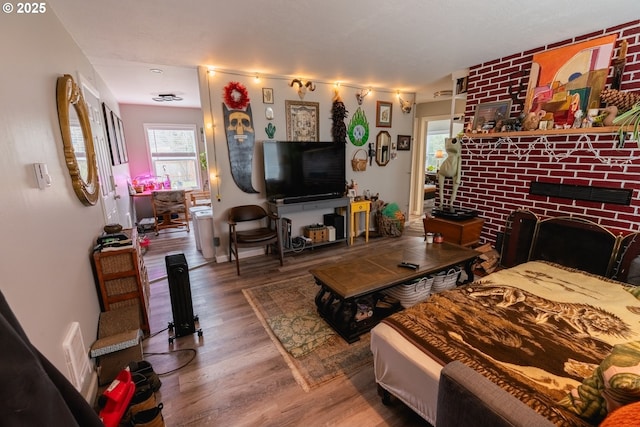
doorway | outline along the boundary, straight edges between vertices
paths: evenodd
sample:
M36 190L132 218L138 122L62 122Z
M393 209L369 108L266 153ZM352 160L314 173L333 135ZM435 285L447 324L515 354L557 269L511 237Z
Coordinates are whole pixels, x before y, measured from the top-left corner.
M445 144L445 139L462 131L463 123L451 119L451 116L437 116L433 117L423 117L420 123L417 144L415 148L412 168L410 212L410 223L423 218L426 202L425 197L427 186L433 186L437 180L436 175L439 166L446 157ZM436 187L436 198L438 193Z

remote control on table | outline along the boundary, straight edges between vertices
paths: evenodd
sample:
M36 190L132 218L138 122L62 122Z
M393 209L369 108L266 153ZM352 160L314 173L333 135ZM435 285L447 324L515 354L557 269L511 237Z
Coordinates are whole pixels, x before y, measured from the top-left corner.
M419 268L419 265L417 264L404 261L397 265L400 267L416 270Z

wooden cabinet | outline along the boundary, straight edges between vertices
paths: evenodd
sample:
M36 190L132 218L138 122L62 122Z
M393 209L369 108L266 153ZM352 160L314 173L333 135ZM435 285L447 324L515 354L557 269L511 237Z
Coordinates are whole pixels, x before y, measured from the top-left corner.
M479 243L482 227L484 222L484 218L474 218L465 220L457 221L433 217L429 217L423 219L425 233L429 232L436 233L441 233L446 241L464 246L472 246Z
M137 231L132 229L122 231L131 237L132 245L119 248L108 248L93 253L93 260L102 311L108 311L127 306L135 305L139 306L141 328L147 335L150 331L149 326L149 281L138 241Z

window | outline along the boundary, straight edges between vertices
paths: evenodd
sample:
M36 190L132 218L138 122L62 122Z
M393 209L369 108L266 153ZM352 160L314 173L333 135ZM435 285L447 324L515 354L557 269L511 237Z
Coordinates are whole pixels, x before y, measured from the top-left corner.
M197 148L196 125L144 124L151 163L151 173L164 180L165 175L169 175L173 188L200 188L199 157Z

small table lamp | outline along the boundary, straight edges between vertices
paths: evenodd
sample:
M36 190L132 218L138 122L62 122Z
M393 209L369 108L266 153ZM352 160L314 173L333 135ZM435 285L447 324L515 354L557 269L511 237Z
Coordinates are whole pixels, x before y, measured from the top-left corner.
M437 160L437 170L439 170L440 162L441 160L444 156L444 154L442 150L437 150L435 153L435 157Z

